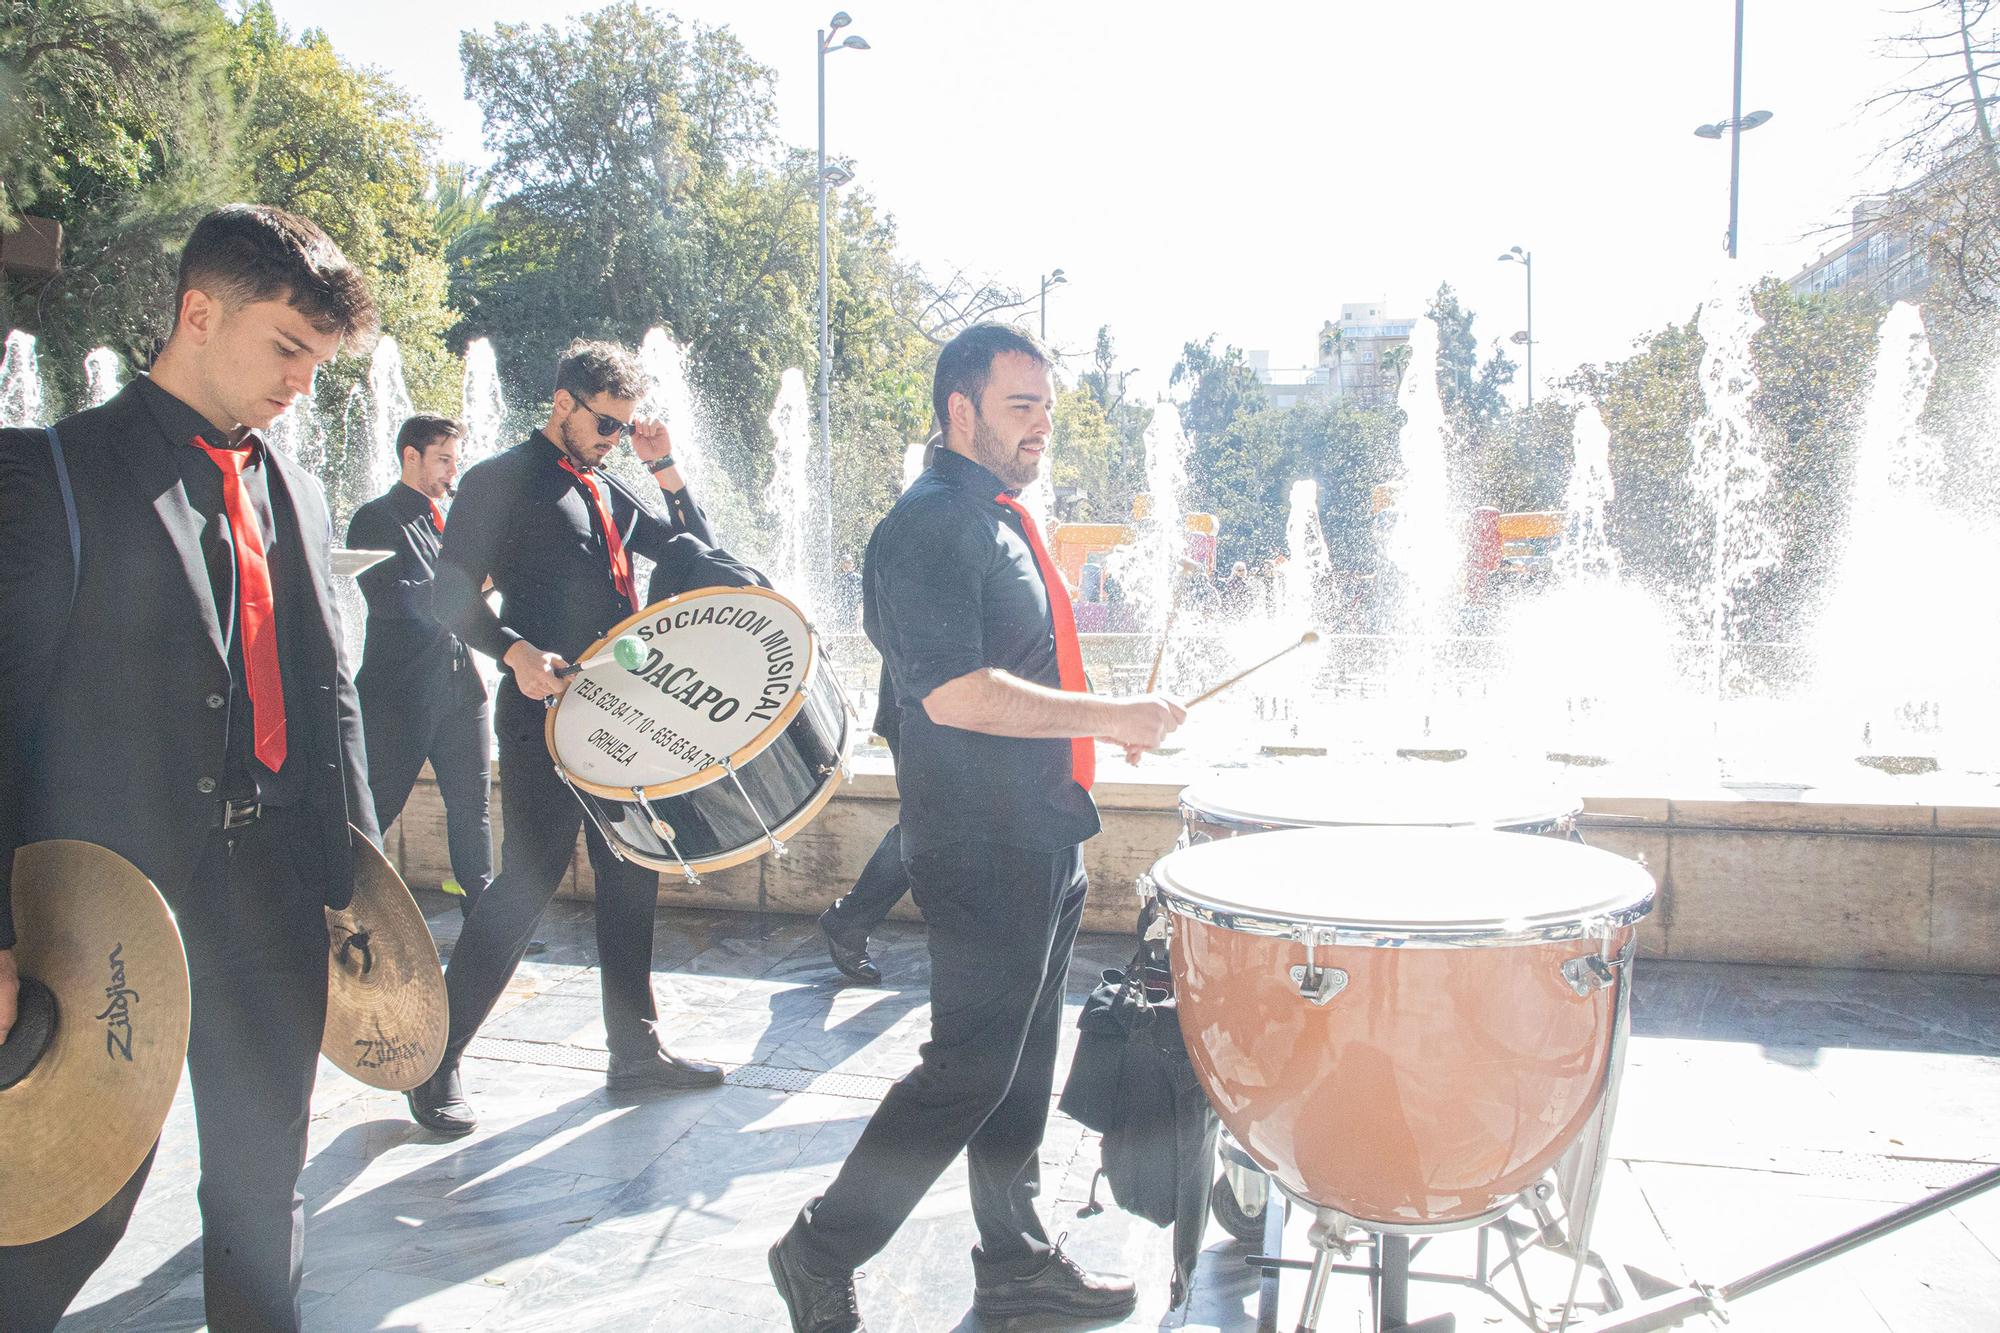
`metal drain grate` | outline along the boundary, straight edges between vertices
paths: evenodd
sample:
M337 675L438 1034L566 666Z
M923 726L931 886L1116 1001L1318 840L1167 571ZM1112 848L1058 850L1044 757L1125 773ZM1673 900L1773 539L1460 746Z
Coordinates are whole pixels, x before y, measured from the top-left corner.
M789 1092L805 1092L874 1101L879 1101L896 1081L885 1077L798 1069L765 1065L748 1065L731 1068L727 1081L733 1085Z
M813 1093L878 1102L895 1082L890 1078L758 1064L742 1065L722 1063L728 1085L791 1093ZM605 1073L609 1068L607 1051L564 1043L481 1036L473 1039L466 1051L468 1058Z
M474 1038L467 1047L466 1056L473 1058L542 1066L569 1068L603 1073L608 1069L608 1051L599 1049L579 1047L565 1043L543 1042L482 1036Z

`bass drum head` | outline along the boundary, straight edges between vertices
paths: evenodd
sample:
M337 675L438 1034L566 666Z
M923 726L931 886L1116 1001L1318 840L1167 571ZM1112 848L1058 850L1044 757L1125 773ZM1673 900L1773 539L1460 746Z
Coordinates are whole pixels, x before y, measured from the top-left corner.
M612 629L579 660L599 656L621 635L636 636L646 651L640 667L629 671L608 660L575 676L544 724L551 755L577 787L612 799L629 799L635 787L651 798L691 790L724 777L724 762L740 767L778 737L800 709L817 650L811 629L800 609L781 595L763 588L701 588L652 606Z
M1275 767L1214 774L1188 786L1181 795L1182 814L1191 831L1200 828L1212 837L1282 828L1365 826L1416 826L1542 831L1574 819L1583 804L1573 792L1535 779L1523 781L1503 770L1460 770L1433 764L1370 765L1288 763Z
M1154 864L1150 874L1158 899L1171 913L1258 935L1291 935L1306 929L1381 945L1460 944L1582 937L1635 922L1650 912L1656 889L1651 875L1635 861L1577 843L1490 831L1369 827L1279 830L1255 837L1220 840L1175 850Z

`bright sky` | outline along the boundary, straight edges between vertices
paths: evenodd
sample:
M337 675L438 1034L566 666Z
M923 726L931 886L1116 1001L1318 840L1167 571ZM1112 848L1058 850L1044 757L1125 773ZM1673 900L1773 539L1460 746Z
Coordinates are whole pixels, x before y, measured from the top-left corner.
M1536 380L1545 383L1582 361L1619 356L1636 336L1690 313L1720 269L1728 202L1728 144L1695 138L1693 127L1730 115L1733 0L1429 0L1413 5L1347 0L1243 0L1226 6L1093 0L846 0L869 49L828 57L829 154L854 158L860 180L898 220L905 250L937 272L965 265L1031 291L1056 266L1070 278L1049 296L1049 336L1061 349L1087 352L1099 324L1110 323L1123 360L1159 387L1184 341L1206 337L1272 352L1272 366L1306 365L1318 326L1344 303L1385 298L1394 313L1416 314L1444 280L1475 310L1483 343L1521 327L1523 270L1494 257L1517 243L1535 254ZM1742 265L1791 275L1825 247L1856 193L1883 181L1869 161L1888 128L1861 105L1899 75L1881 40L1908 24L1888 7L1916 0L1748 0L1744 110L1771 109L1776 118L1743 137ZM462 27L552 21L598 7L580 0L484 0L479 5L378 0L274 0L284 23L324 28L347 58L379 67L417 94L444 131L447 157L485 161L478 110L464 100L455 47ZM815 142L815 32L833 10L817 0L681 0L674 13L734 29L754 57L776 70L780 134L800 146Z

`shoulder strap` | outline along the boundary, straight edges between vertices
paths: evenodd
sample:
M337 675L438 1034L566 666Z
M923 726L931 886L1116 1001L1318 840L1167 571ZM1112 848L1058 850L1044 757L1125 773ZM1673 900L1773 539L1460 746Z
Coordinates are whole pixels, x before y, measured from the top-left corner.
M80 585L80 562L81 552L80 529L71 481L59 435L55 425L50 424L46 428L64 509L72 557L72 610Z

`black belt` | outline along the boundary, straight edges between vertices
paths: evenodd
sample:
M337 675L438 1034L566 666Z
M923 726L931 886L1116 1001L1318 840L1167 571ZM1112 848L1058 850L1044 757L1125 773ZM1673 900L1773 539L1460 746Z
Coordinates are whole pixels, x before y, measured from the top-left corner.
M254 798L241 799L225 799L217 802L210 823L211 828L226 830L240 829L256 822L264 812L264 807Z

